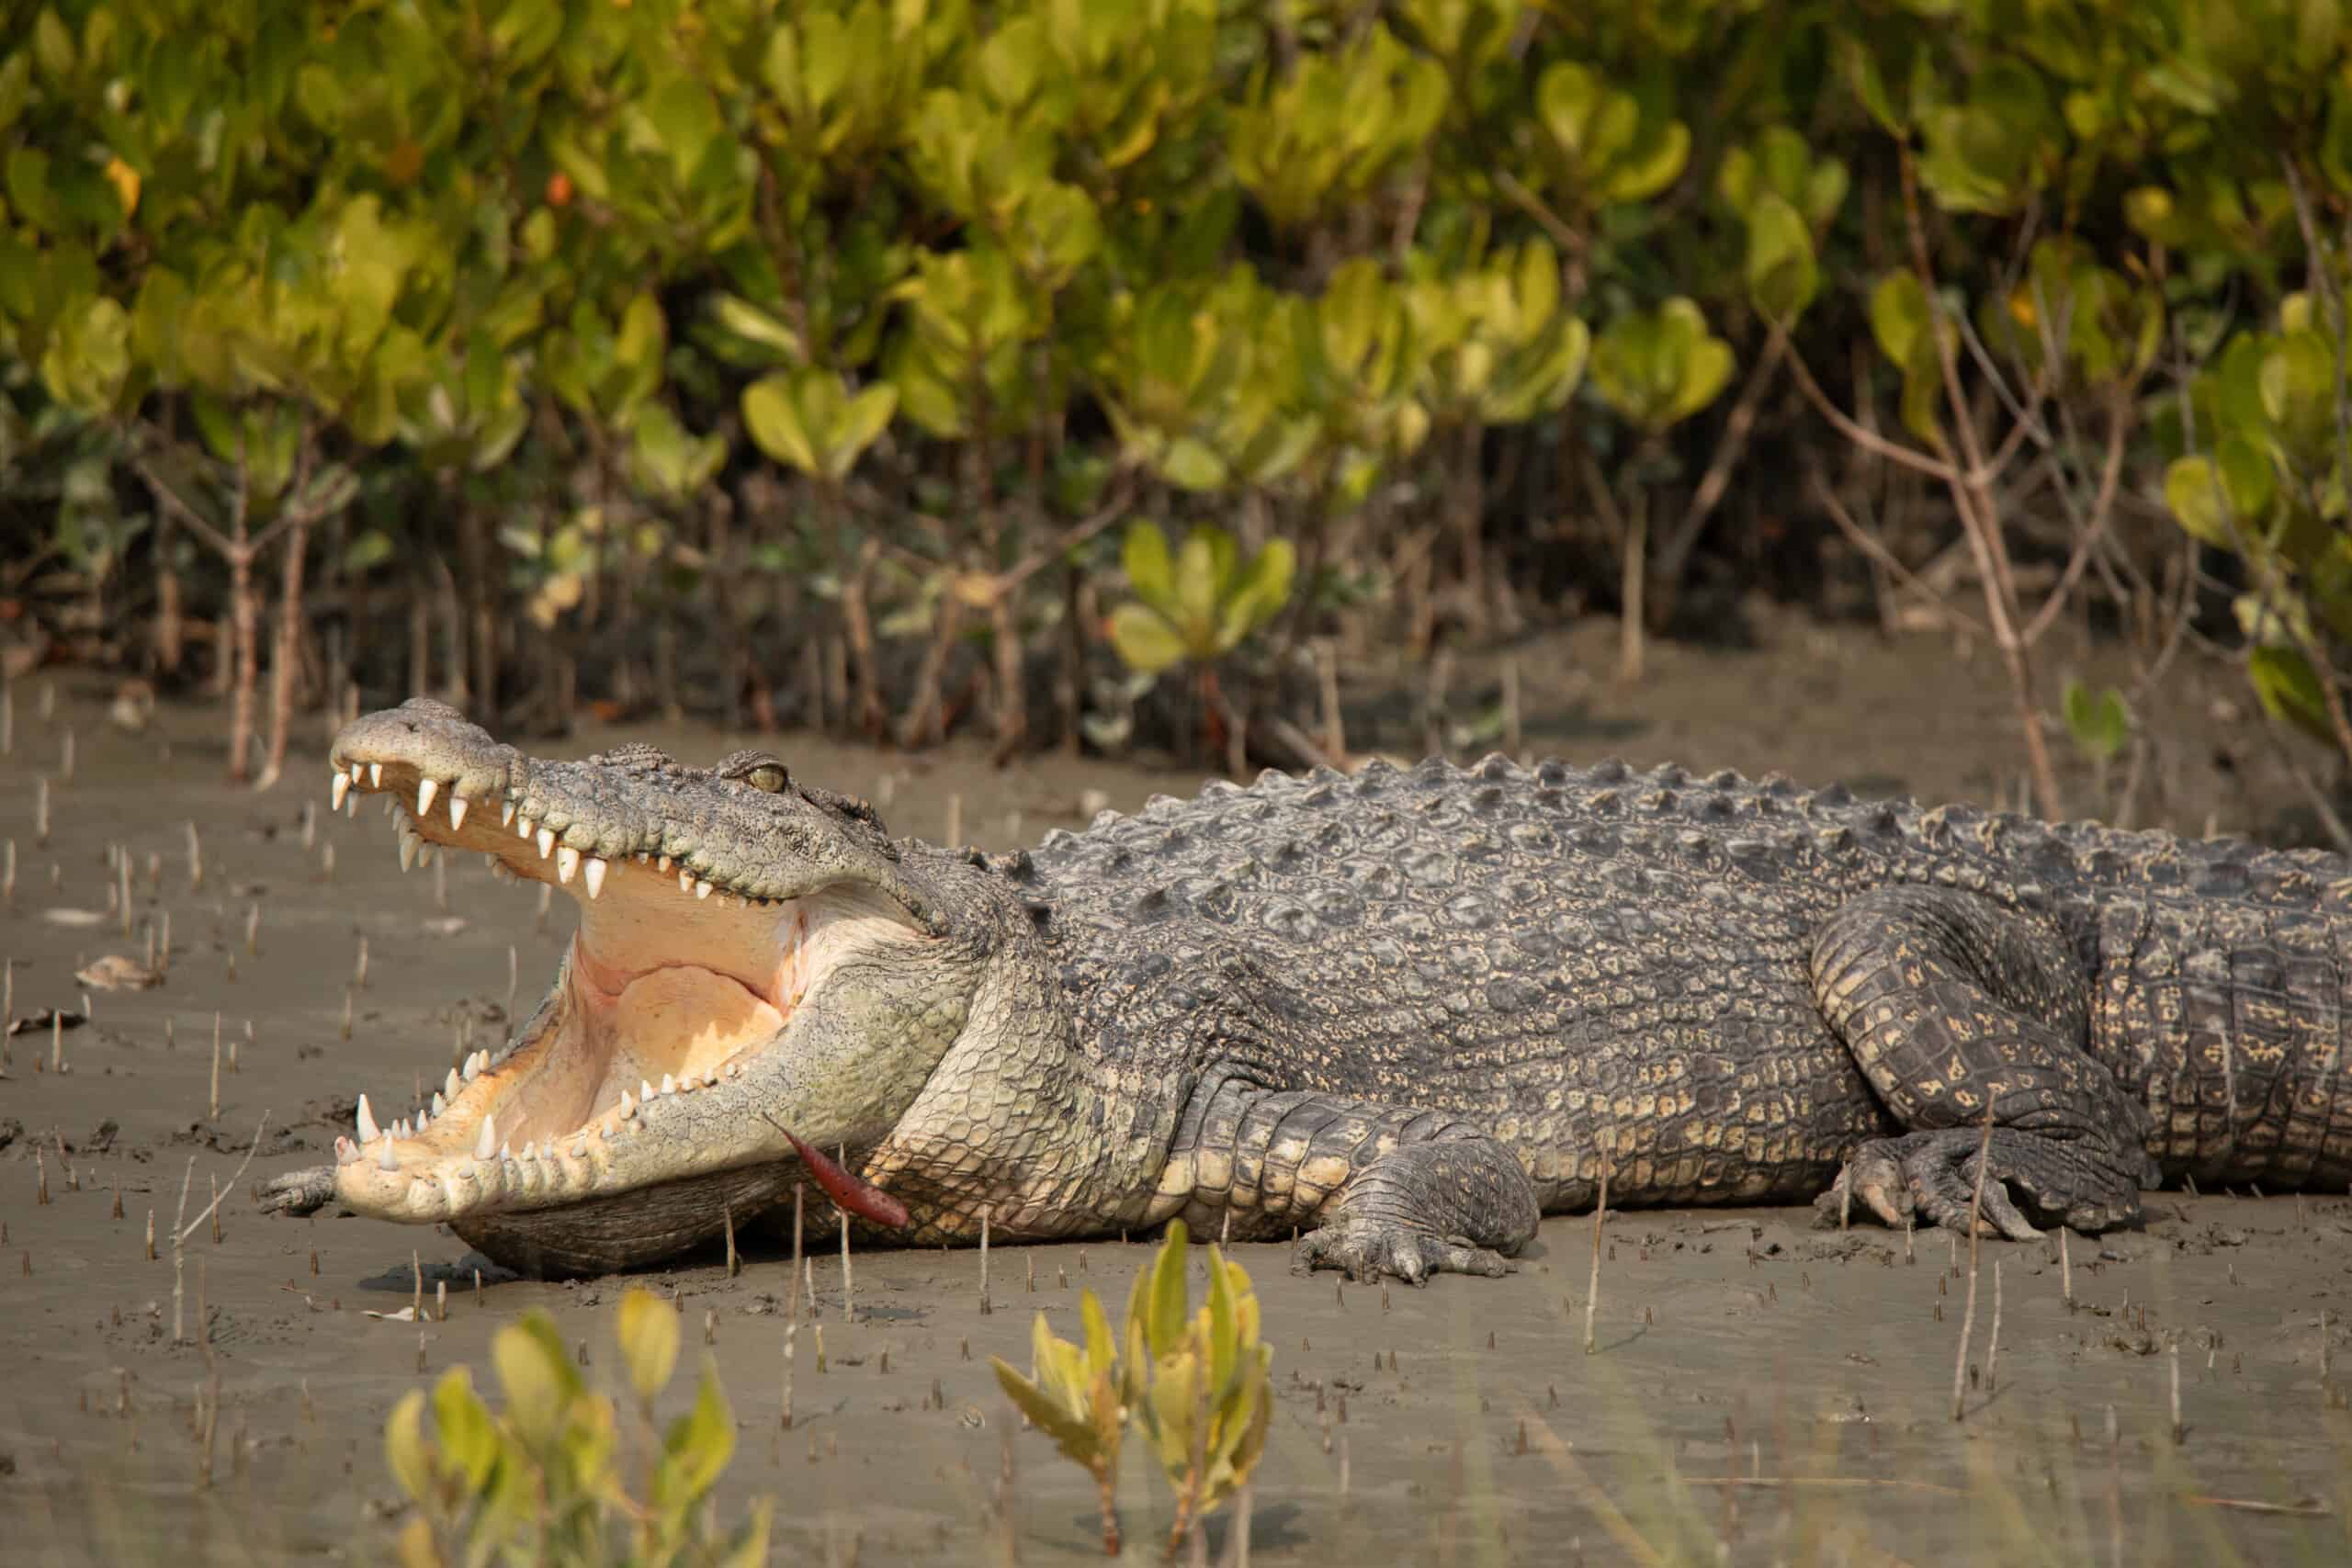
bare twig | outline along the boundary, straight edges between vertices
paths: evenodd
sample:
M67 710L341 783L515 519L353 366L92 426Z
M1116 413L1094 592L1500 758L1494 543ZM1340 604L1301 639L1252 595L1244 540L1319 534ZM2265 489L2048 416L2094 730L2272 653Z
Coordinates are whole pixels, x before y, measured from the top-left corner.
M1857 423L1827 397L1812 376L1801 355L1791 353L1787 360L1799 387L1810 403L1847 439L1874 455L1949 484L1958 480L1960 472L1950 464L1886 438Z
M1601 1161L1598 1193L1593 1221L1592 1255L1585 1314L1584 1353L1589 1357L1596 1349L1595 1325L1603 1241L1602 1228L1605 1217L1610 1173L1610 1161L1605 1154Z
M1971 1245L1969 1287L1964 1307L1962 1331L1956 1359L1952 1393L1952 1418L1956 1423L1963 1418L1966 1363L1976 1303L1982 1203L1984 1187L1989 1165L1989 1146L1993 1125L1993 1106L1987 1102L1970 1213L1969 1235Z

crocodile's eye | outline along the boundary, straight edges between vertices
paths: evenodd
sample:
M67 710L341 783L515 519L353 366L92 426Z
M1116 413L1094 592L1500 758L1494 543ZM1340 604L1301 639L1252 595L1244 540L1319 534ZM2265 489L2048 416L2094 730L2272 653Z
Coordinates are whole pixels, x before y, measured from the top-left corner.
M789 775L786 765L775 757L761 750L746 749L730 754L715 766L712 773L718 780L745 784L766 793L780 794L789 786Z

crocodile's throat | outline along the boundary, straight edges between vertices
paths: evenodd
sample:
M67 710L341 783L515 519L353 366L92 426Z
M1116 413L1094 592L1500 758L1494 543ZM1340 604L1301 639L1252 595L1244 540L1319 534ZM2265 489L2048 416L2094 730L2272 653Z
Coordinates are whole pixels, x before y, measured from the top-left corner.
M409 1115L382 1118L362 1095L354 1135L336 1139L335 1192L356 1209L390 1217L446 1220L564 1205L737 1166L723 1139L681 1135L715 1127L761 1124L752 1082L798 1009L845 957L909 934L859 888L823 886L791 897L769 897L711 881L698 857L649 847L604 855L582 852L562 839L662 844L662 825L596 823L593 833L560 835L532 816L527 790L438 780L397 761L337 768L334 804L380 792L395 818L404 866L441 851L479 851L502 878L552 884L578 899L582 919L553 991L526 1031L500 1052L474 1051Z

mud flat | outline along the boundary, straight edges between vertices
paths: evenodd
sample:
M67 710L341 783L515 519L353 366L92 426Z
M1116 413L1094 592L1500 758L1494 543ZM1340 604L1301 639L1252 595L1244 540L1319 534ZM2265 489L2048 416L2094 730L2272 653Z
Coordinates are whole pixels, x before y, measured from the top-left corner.
M1816 1232L1801 1210L1617 1212L1603 1228L1594 1354L1584 1353L1590 1217L1552 1219L1512 1277L1384 1289L1289 1275L1283 1247L1238 1247L1261 1294L1280 1402L1253 1517L1253 1556L1265 1562L2325 1562L2352 1551L2352 1200L2169 1192L2151 1197L2145 1231L2069 1244L2071 1308L2055 1245L1984 1243L1961 1421L1951 1414L1969 1256L1943 1235ZM91 990L88 1023L11 1037L0 1111L0 1561L67 1564L388 1559L396 1495L380 1456L383 1417L418 1376L420 1325L367 1316L409 1303L413 1255L449 1290L447 1319L422 1325L424 1375L486 1360L495 1327L542 1305L606 1376L620 1280L549 1284L501 1278L448 1234L348 1218L266 1219L244 1190L254 1178L325 1158L360 1089L395 1109L537 999L572 922L469 862L401 876L385 823L327 814L322 764L261 797L222 785L215 713L169 708L136 737L107 726L99 684L61 674L53 719L38 716L38 681L15 691L14 752L0 759L0 837L15 840L14 902L0 914L17 1018L84 1006L77 969L172 922L168 977L152 990ZM1076 1562L1100 1558L1091 1482L1013 1418L987 1371L992 1353L1025 1366L1034 1311L1073 1335L1081 1286L1118 1307L1148 1250L1142 1240L995 1250L993 1313L981 1314L974 1254L876 1250L855 1259L855 1320L844 1321L837 1253L814 1254L829 1371L819 1376L803 1330L792 1429L779 1424L786 1265L773 1244L751 1238L737 1279L717 1258L639 1276L709 1331L740 1428L721 1508L775 1494L779 1562ZM1543 750L1801 773L1887 773L1918 793L1987 799L2013 772L1999 694L1919 654L1907 685L1844 645L1819 658L1694 655L1636 700L1529 683L1553 722ZM914 761L788 736L773 744L810 778L876 796L898 830L940 835L953 795L967 838L997 848L1159 791L1189 792L1198 776L1059 760L998 773L967 752ZM268 1113L246 1179L186 1244L186 1343L175 1344L170 1231L186 1179L192 1217L238 1169ZM2199 731L2176 747L2168 807L2239 816L2204 756L2221 742ZM1153 1556L1169 1517L1165 1490L1132 1450L1121 1492L1132 1555ZM556 750L577 754L639 735L706 761L734 743L712 732L592 731ZM221 1389L208 1474L192 1419L209 1354ZM130 934L109 861L129 853ZM213 1106L214 1015L223 1060Z

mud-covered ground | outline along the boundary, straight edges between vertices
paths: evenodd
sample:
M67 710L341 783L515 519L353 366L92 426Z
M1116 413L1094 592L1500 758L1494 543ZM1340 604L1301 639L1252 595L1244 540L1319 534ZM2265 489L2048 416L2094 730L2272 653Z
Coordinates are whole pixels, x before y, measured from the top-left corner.
M1253 1554L1264 1562L2332 1562L2351 1551L2352 1203L2343 1197L2152 1196L2145 1231L2072 1244L2072 1311L2053 1245L1984 1244L1963 1421L1951 1414L1969 1256L1946 1237L1813 1231L1805 1211L1622 1212L1605 1226L1593 1354L1583 1352L1591 1219L1551 1219L1514 1276L1385 1290L1290 1276L1283 1247L1238 1247L1261 1295L1281 1399L1254 1508ZM85 1005L75 970L171 922L168 979L153 990L91 990L88 1024L11 1037L0 1098L0 1561L119 1563L388 1558L397 1495L381 1459L381 1423L401 1393L459 1362L483 1368L495 1327L544 1305L606 1377L620 1282L487 1282L454 1236L351 1218L266 1219L250 1206L251 1180L324 1158L362 1089L390 1116L543 988L571 921L469 862L401 876L386 822L327 815L320 736L289 782L261 796L222 785L220 711L168 708L139 735L107 723L103 682L62 673L17 684L11 753L0 758L0 836L14 840L13 899L0 918L17 1019ZM981 1314L974 1253L861 1252L846 1323L838 1253L819 1250L813 1274L829 1370L801 1331L793 1428L779 1424L786 1262L751 1238L739 1279L718 1261L643 1276L711 1336L740 1429L722 1507L777 1496L776 1562L1076 1562L1099 1554L1091 1482L1013 1418L987 1370L992 1353L1026 1367L1033 1311L1074 1334L1080 1286L1121 1307L1144 1243L996 1249L992 1314ZM1895 643L1793 627L1741 654L1661 648L1639 693L1612 686L1602 628L1521 654L1532 750L1588 760L1609 752L1988 801L2015 792L2019 753L1992 660L1959 661L1944 639ZM970 752L907 760L786 736L775 743L805 775L876 797L898 830L939 835L955 801L967 837L998 848L1160 791L1189 792L1198 774L1054 760L995 773ZM2109 810L2129 787L2137 820L2243 828L2293 804L2233 683L2187 666L2138 716L2154 743L2136 781L2105 779ZM191 1217L239 1170L264 1112L268 1121L246 1179L186 1244L186 1343L175 1345L170 1233L187 1179ZM1132 1554L1156 1555L1170 1505L1136 1444L1121 1487ZM447 1319L420 1325L368 1316L409 1303L412 1248L449 1292ZM220 1382L208 1484L192 1416L208 1366ZM633 729L704 761L735 743L713 732ZM130 855L130 934L124 935L108 849ZM2075 809L2097 809L2101 781L2072 770ZM211 1106L215 1013L225 1058ZM1492 669L1458 676L1468 704Z

